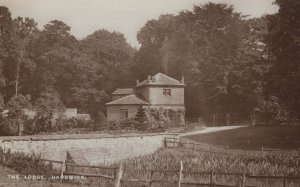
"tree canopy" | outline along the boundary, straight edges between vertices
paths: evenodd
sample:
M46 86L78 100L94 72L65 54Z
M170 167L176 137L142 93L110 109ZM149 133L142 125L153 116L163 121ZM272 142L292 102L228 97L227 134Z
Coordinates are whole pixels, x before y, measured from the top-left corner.
M300 69L299 25L300 15L299 11L300 3L296 0L275 0L280 9L278 13L257 18L249 18L236 11L232 6L222 3L208 3L201 5L195 5L192 10L183 10L177 15L162 15L158 18L147 21L137 34L137 38L141 46L138 50L130 46L122 33L100 29L80 40L75 38L71 33L71 26L59 20L53 20L46 24L42 29L38 29L37 24L33 19L18 17L13 19L8 8L0 5L0 104L2 110L24 100L25 95L30 95L30 102L42 113L48 113L63 107L76 107L81 112L89 113L95 118L100 111L105 111L104 103L109 100L109 96L116 88L127 87L132 87L136 79L144 79L150 74L161 72L178 79L184 76L187 85L185 100L187 111L187 116L199 116L214 112L229 113L252 113L265 102L276 100L276 106L283 106L293 117L299 119L300 103L299 95ZM269 107L260 107L265 109Z

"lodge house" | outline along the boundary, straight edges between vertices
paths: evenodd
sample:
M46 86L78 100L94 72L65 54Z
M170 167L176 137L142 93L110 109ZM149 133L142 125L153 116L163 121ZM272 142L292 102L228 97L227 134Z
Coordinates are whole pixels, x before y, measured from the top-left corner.
M173 117L180 121L184 120L185 107L184 102L184 89L185 85L183 76L181 81L179 81L166 75L161 73L157 73L156 75L150 76L145 80L141 82L137 80L136 85L132 88L120 88L116 90L112 93L112 102L106 103L107 121L115 121L122 120L128 118L134 118L138 110L138 107L142 106L147 110L149 116L149 111L161 111L164 116L168 118L171 112Z

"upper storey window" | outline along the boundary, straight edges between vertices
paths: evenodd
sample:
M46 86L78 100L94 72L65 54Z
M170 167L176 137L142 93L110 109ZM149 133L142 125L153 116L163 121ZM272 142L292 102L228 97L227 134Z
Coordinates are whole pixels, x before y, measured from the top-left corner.
M171 96L171 89L163 89L163 95L166 96Z

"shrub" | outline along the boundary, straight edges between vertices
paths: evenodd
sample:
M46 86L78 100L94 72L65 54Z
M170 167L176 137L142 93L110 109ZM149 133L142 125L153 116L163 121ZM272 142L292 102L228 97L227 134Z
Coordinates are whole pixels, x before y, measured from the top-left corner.
M267 125L271 123L277 124L287 120L287 113L280 104L278 98L274 96L272 96L267 100L261 101L257 110L258 116L261 120L262 119Z
M140 131L144 131L147 130L149 124L145 109L144 109L141 105L138 109L135 119L136 123L134 123L134 128Z
M136 123L135 119L131 118L128 119L118 120L110 122L110 126L108 127L112 130L116 130L129 129L134 129L135 125L137 122Z
M93 130L98 130L102 128L105 128L107 126L107 122L106 117L102 111L99 111L97 114L94 125Z

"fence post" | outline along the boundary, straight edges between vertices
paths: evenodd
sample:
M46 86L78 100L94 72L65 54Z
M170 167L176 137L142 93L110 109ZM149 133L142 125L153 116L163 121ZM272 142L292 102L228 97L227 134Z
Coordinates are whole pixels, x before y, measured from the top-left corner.
M32 157L32 161L31 159L32 164L31 164L34 169L35 157L35 155L33 151Z
M175 142L175 138L174 136L173 143L173 147L175 150L176 143Z
M244 172L242 175L242 182L241 187L245 187L246 181L246 174Z
M286 177L284 175L283 182L284 182L283 187L286 187L286 182L287 184L286 179Z
M213 113L213 126L216 126L216 113Z
M228 154L228 145L226 145L226 154Z
M183 164L181 160L180 162L180 167L179 174L178 187L181 187L182 178Z
M194 141L193 143L193 153L194 153L196 149L196 145Z
M121 185L121 181L124 169L123 167L123 163L121 162L118 173L116 179L115 187L120 187Z
M213 175L213 171L211 171L210 176L210 186L214 186Z
M264 147L262 145L261 150L263 154L264 152Z
M188 149L189 142L190 141L186 140L186 148Z
M164 143L163 141L164 145L164 148L167 148L167 139L168 138L164 137Z
M67 160L64 159L62 164L61 173L60 179L61 183L64 175L65 169L65 165L66 167L65 162Z
M150 178L149 186L152 187L152 181L153 175L153 171L151 169Z
M65 154L65 158L63 159L61 171L61 176L60 180L62 183L62 181L64 174L65 170L66 172L66 166L67 152Z

